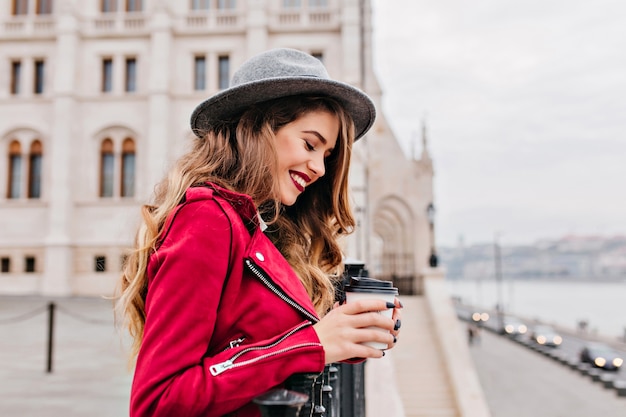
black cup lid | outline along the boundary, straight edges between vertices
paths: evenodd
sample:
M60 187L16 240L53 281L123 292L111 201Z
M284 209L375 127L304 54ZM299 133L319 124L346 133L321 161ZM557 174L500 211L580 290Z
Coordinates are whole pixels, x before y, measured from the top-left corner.
M368 292L372 290L382 291L385 292L392 291L397 293L397 288L393 287L393 281L388 281L380 280L368 277L350 277L350 281L345 286L345 291L359 291Z

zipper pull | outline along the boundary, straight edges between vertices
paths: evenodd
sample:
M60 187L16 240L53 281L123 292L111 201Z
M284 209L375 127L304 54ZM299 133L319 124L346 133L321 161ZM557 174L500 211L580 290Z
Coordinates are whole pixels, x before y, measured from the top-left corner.
M227 360L227 361L217 364L213 365L210 367L210 371L213 376L216 376L222 373L233 366L234 366L233 362L231 360Z
M232 350L232 348L237 347L245 340L245 337L243 337L233 340L229 343L229 346Z

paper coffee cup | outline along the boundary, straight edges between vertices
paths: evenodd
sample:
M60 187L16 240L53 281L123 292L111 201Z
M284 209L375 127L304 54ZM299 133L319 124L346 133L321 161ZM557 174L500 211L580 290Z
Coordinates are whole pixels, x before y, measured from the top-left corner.
M387 302L394 303L395 298L398 294L398 289L394 287L392 281L384 281L366 277L351 277L350 282L345 285L344 289L346 301L348 303L360 300L371 299L383 300ZM388 349L387 344L376 342L364 342L363 344L379 349ZM387 317L392 318L393 309L386 309L378 312ZM371 326L370 328L384 332L388 332L387 330L379 327Z

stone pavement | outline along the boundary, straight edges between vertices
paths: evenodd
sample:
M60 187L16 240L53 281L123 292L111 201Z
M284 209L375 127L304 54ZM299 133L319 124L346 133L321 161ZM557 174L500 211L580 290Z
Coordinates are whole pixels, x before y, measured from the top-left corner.
M114 417L127 416L129 391L132 375L127 366L127 345L114 328L111 301L94 298L71 298L54 300L57 306L55 317L52 372L47 373L48 298L34 297L14 297L2 296L0 300L0 416L41 417Z
M129 341L121 336L114 327L111 301L97 298L65 298L51 299L42 297L0 296L0 416L39 417L122 417L128 415L129 390L133 375L127 365ZM376 362L366 364L366 391L368 414L374 416L381 415L378 410L382 409L387 417L405 417L397 394L391 359L387 356ZM57 306L55 315L52 372L47 373L47 342L48 317L47 304L53 300Z
M111 301L97 298L60 298L53 300L57 306L55 315L52 372L47 374L47 340L48 318L47 305L50 299L42 297L0 296L0 416L41 417L114 417L127 416L129 395L132 373L128 367L128 338L124 339L115 329ZM398 345L382 359L367 361L365 369L366 408L369 417L459 416L445 370L446 366L441 347L434 334L434 320L421 296L404 299L402 332Z

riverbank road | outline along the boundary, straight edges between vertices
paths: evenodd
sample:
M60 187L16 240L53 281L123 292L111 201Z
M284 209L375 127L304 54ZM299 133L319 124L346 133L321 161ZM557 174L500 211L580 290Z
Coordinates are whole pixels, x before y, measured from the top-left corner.
M493 417L626 417L626 397L617 397L615 390L603 388L601 384L592 381L590 377L581 374L555 361L504 337L482 330L480 337L480 342L470 345L470 353L474 361L478 376Z

